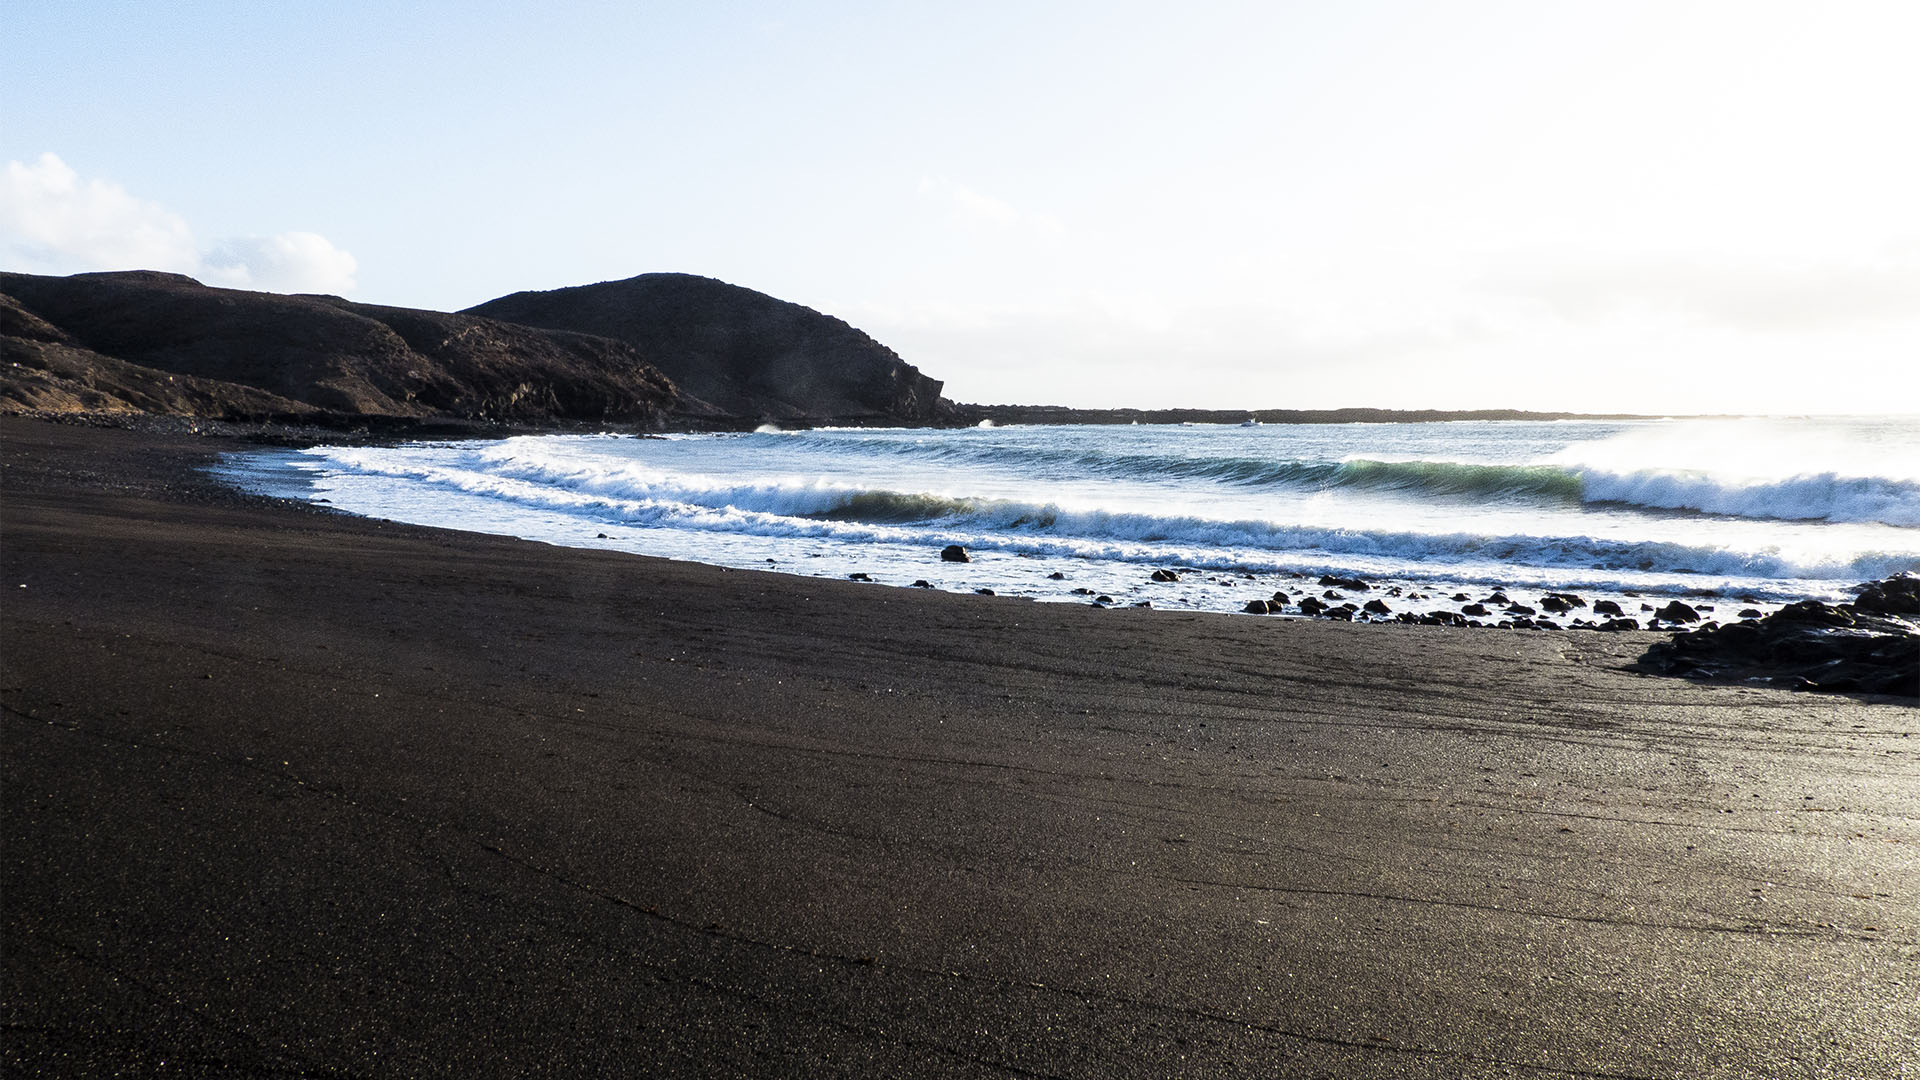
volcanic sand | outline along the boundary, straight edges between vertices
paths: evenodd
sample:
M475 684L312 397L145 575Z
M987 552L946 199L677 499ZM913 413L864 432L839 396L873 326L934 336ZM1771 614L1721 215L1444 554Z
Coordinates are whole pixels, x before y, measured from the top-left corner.
M1655 635L1447 629L1082 607L747 572L357 519L229 491L198 471L227 440L0 420L0 778L4 783L4 1065L30 1075L1262 1076L1908 1076L1920 1049L1920 709L1887 702L1654 678L1627 669Z

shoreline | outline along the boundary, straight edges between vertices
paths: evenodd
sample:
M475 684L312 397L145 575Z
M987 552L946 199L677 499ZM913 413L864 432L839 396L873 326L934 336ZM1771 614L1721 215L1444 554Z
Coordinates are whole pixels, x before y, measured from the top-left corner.
M508 1075L553 1068L683 1075L1074 1075L1613 1076L1894 1075L1920 1052L1911 958L1920 954L1920 709L1636 674L1627 668L1662 633L1553 634L1085 608L766 574L381 522L234 492L191 469L219 449L204 439L0 419L0 714L5 724L5 1061L11 1071L77 1076L174 1064L226 1074Z

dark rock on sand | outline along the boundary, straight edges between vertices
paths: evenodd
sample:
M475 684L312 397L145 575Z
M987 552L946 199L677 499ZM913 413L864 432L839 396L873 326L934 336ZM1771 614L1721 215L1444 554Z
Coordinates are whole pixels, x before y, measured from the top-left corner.
M940 557L943 561L952 562L970 562L970 556L967 550L962 545L947 545L940 553Z
M867 574L863 572L854 572L847 575L849 580L867 582L871 582L872 578Z
M1661 620L1678 623L1687 623L1699 621L1700 615L1696 609L1681 601L1675 599L1657 611L1655 617Z
M1275 591L1270 598L1271 602L1283 605L1290 602L1290 597L1285 591Z
M975 593L979 595L990 596L996 595L995 591L989 588L981 587L974 590Z
M1306 596L1301 599L1298 605L1300 612L1305 615L1314 616L1322 614L1329 607L1321 600L1311 596Z
M1380 615L1390 614L1391 610L1388 605L1379 599L1371 599L1363 605L1363 610L1369 613Z
M1596 629L1608 632L1628 631L1641 629L1640 624L1632 618L1621 617L1607 620L1598 624Z
M483 303L464 312L522 325L590 334L627 343L657 365L687 393L734 416L774 420L927 421L939 414L942 383L923 375L888 348L840 319L754 291L695 274L653 273L622 280L547 291L520 292Z
M1248 600L1243 609L1244 613L1257 614L1269 614L1273 609L1270 601L1260 599Z
M919 588L933 588L933 585L928 581L924 579L918 579L912 583L912 587Z
M1490 611L1487 607L1480 603L1471 603L1463 606L1461 611L1464 615L1476 617L1486 617L1490 616Z
M1810 600L1792 604L1764 618L1675 634L1669 641L1651 646L1639 663L1643 670L1702 679L1759 681L1811 690L1920 697L1920 620L1920 602L1914 602L1914 578L1905 575L1862 586L1857 593L1875 607L1867 611L1857 603L1832 605Z

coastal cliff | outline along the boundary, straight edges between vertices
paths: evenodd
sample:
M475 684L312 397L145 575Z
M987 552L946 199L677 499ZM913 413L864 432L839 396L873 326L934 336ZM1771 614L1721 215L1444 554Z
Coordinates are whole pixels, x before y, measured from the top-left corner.
M711 404L729 415L773 421L926 423L942 416L941 381L927 377L889 348L841 320L806 307L713 279L689 274L655 273L622 280L541 292L515 292L463 312L530 326L598 335L630 344L651 360L686 393Z

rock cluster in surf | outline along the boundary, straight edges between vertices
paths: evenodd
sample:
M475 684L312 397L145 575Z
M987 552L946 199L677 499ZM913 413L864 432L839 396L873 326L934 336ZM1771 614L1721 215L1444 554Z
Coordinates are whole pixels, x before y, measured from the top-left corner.
M1643 670L1698 679L1748 681L1800 689L1920 697L1920 577L1904 574L1859 586L1853 603L1828 604L1812 600L1791 604L1763 618L1680 633L1648 649L1640 664Z

